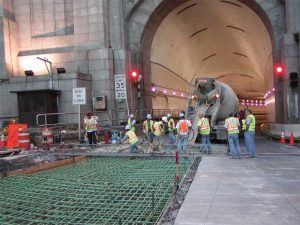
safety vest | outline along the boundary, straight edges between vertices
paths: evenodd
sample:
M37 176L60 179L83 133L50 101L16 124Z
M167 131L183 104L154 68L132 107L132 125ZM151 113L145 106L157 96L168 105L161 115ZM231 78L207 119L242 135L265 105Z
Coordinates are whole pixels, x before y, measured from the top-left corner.
M179 127L178 132L181 134L187 134L189 132L188 121L189 120L180 120L179 123Z
M168 122L168 129L170 132L174 131L175 127L175 123L173 119L170 119Z
M135 131L130 130L128 131L124 134L128 136L128 141L130 145L133 145L137 143L138 142L138 138L134 132Z
M238 124L238 119L234 117L229 117L231 118L226 119L228 125L227 130L228 130L228 134L237 134L239 133Z
M202 118L199 120L198 127L200 127L200 134L205 135L209 135L210 133L210 129L209 120L206 118Z
M256 122L255 118L253 114L249 114L251 115L248 115L246 119L248 119L248 116L251 120L251 123L250 123L248 131L255 131L255 126Z
M246 129L246 122L243 118L242 123L242 130L245 131Z
M161 125L162 127L163 123L160 121L159 122L155 122L153 126L154 128L154 132L153 132L155 136L160 136L162 131Z
M97 122L95 118L93 117L91 117L91 118L87 120L86 125L86 130L89 132L96 131L97 129Z
M127 123L130 127L131 130L135 132L136 129L135 124L136 123L132 123L132 121L130 117L128 120L128 123Z
M150 128L148 126L148 120L145 120L143 123L143 131L144 133L148 133L149 130L151 130L152 133L153 131L153 120L150 120Z

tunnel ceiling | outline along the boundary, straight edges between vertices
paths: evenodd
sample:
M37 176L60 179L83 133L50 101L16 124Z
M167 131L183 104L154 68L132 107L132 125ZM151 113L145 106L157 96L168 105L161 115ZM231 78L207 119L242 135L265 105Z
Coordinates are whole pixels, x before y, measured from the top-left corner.
M262 97L265 92L265 83L266 79L272 79L272 45L270 36L265 26L256 13L245 5L238 1L206 0L193 0L181 5L168 14L168 15L162 22L156 32L152 44L150 57L152 82L157 85L171 88L183 91L188 91L186 84L192 82L195 77L212 77L230 85L240 97Z

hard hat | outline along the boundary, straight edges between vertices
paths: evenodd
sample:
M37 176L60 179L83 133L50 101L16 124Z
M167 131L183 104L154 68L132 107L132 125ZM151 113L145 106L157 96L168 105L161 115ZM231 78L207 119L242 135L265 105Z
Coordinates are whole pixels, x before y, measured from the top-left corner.
M131 126L130 125L126 125L125 128L126 130L130 130Z
M171 114L167 114L167 117L171 117Z
M132 114L130 114L130 118L134 118L134 115Z
M168 122L167 117L163 116L165 117L162 117L162 121L167 122Z
M180 117L184 117L184 113L180 113L179 116Z
M152 118L151 114L147 114L147 119L152 119Z

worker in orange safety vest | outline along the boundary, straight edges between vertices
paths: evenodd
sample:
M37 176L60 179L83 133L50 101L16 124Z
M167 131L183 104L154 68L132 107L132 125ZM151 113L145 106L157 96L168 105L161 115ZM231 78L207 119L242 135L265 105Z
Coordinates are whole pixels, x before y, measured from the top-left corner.
M188 135L189 131L191 128L191 123L189 120L185 119L185 115L182 113L179 114L180 119L177 123L176 125L177 133L177 147L179 152L187 153Z

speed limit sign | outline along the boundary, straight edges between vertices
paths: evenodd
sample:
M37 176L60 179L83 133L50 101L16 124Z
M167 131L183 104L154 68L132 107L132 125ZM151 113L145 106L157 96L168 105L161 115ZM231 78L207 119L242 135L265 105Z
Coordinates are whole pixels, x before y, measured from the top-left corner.
M124 74L120 74L122 75L115 75L115 92L116 98L117 100L121 99L125 99L127 98L126 89L126 78Z

